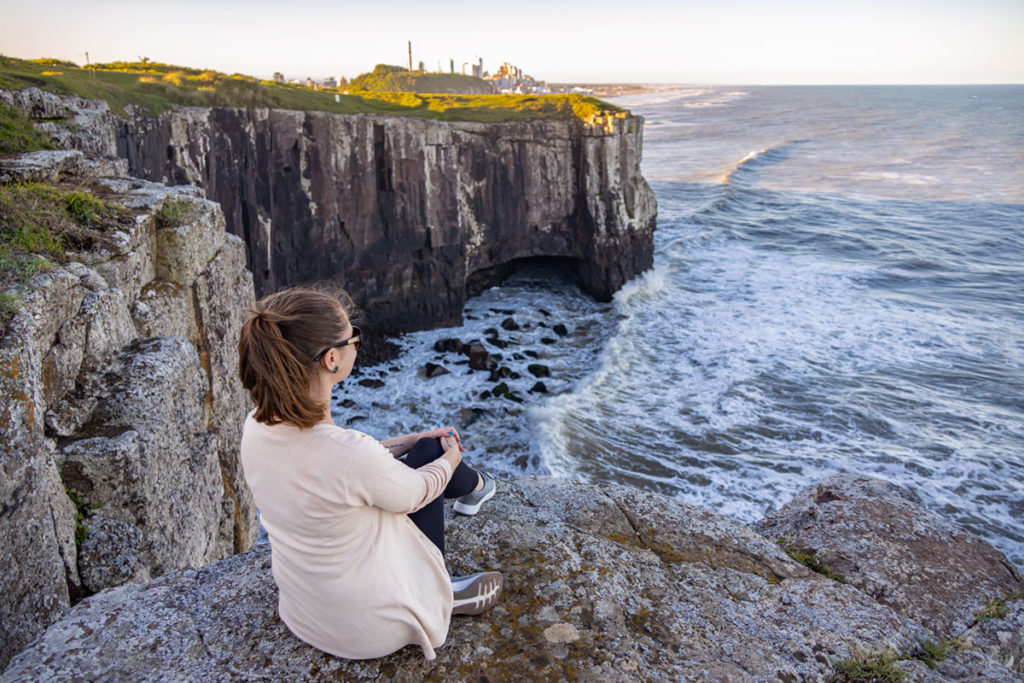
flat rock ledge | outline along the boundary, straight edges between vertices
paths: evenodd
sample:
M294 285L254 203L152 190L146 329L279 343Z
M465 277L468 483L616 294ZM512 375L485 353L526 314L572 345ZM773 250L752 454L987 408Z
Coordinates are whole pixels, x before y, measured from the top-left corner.
M868 579L833 580L792 559L773 535L787 514L802 515L803 523L785 526L790 534L813 527L804 507L815 504L819 522L826 525L841 498L844 520L861 515L861 537L852 536L852 521L827 549L834 555L860 548L867 559L888 524L911 525L919 535L954 547L959 533L974 551L999 555L993 548L932 516L909 492L875 480L831 478L800 493L793 503L758 525L772 530L765 536L730 518L621 485L593 485L535 476L500 482L499 493L477 517L449 520L449 565L454 574L499 569L506 576L506 592L500 605L480 617L453 617L448 640L432 662L414 646L376 660L347 661L320 652L298 641L278 619L267 545L197 569L177 571L145 584L111 588L81 602L12 661L0 681L103 681L552 680L626 681L647 680L780 681L841 680L834 665L847 658L887 652L902 656L896 665L908 681L983 680L1020 681L1024 630L1020 578L1008 563L1001 564L1010 578L990 576L996 569L984 554L973 564L966 556L943 565L937 552L910 593L928 606L923 613L897 596L912 573L874 571ZM931 668L914 656L923 642L943 639L965 624L950 654ZM961 599L946 601L948 614L936 615L935 600L926 600L929 581L942 590L962 591ZM884 539L891 551L920 542L914 535L894 534ZM1000 601L991 618L975 618L993 600ZM885 520L871 512L886 509Z

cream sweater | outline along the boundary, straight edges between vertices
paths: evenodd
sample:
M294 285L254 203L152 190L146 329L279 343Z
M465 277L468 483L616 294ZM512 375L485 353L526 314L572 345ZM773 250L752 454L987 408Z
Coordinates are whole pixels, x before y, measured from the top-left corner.
M323 651L345 658L360 659L383 656L411 643L419 645L427 659L435 658L434 649L446 640L453 599L450 581L441 552L406 516L441 495L453 472L448 462L441 459L415 470L394 459L378 441L360 432L322 423L306 430L287 424L268 426L256 421L251 412L244 425L240 459L272 548L272 573L279 590L279 617L298 638Z

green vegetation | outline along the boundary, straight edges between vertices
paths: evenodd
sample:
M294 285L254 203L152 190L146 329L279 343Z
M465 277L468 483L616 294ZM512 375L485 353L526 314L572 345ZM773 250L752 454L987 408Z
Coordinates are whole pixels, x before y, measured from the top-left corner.
M106 100L114 114L124 115L126 105L135 105L148 116L154 116L177 105L194 106L274 107L286 109L340 113L375 113L443 120L491 122L536 119L590 119L596 116L619 113L624 111L598 99L573 95L489 95L361 91L357 94L345 94L337 90L314 90L304 86L263 81L240 74L228 75L213 71L149 62L114 62L81 68L71 63L54 60L24 60L0 56L0 87L13 88L36 87L59 94ZM452 75L416 75L417 80L430 77L448 79ZM432 82L442 84L448 82L424 80L423 87Z
M958 636L938 643L930 640L920 641L918 649L911 653L899 654L891 650L874 654L858 653L851 657L832 663L836 676L831 680L855 683L865 683L899 681L905 677L905 672L895 664L899 661L920 660L933 670L936 662L944 661L948 654L954 651L961 651L967 649L962 637Z
M984 609L974 616L974 624L984 621L994 619L1001 619L1007 616L1008 613L1007 602L1024 598L1024 591L1019 591L1002 597L991 598L987 601Z
M943 641L939 643L929 640L919 642L919 650L912 655L912 658L917 659L925 663L929 668L934 669L936 662L944 661L947 655L952 651L957 651L967 649L961 637L957 637Z
M101 503L85 504L82 500L78 492L65 486L65 491L69 498L75 506L76 512L75 542L79 545L88 537L88 529L83 523L87 514L92 511L102 507Z
M901 658L895 653L890 651L885 653L871 654L859 654L834 663L834 669L838 677L836 680L851 683L888 683L902 680L906 673L895 664Z
M38 183L0 186L0 325L4 324L17 310L21 300L11 290L12 286L22 284L36 274L51 267L52 263L66 258L67 251L91 249L107 228L124 220L126 214L123 208L79 191L66 192L54 186Z
M789 544L785 537L781 537L776 540L776 544L791 558L807 567L813 571L841 583L845 583L844 578L832 570L830 566L817 559L814 555Z
M364 91L373 92L445 93L460 94L489 94L493 92L491 85L483 79L459 74L422 73L410 71L403 67L378 64L372 72L361 75L352 80L348 87L348 91L359 94Z
M165 200L156 215L157 222L160 227L174 227L182 225L196 217L197 207L195 203L190 199L186 197L174 197Z
M18 111L4 105L0 104L0 154L11 154L51 148L52 146L45 136L36 131L28 118Z

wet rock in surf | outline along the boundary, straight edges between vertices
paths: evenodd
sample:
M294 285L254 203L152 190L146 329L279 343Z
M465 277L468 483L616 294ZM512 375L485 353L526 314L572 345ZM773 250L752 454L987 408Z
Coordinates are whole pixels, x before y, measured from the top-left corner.
M565 336L568 334L568 330L564 324L559 323L555 325L551 328L554 332L560 336Z
M436 341L433 347L436 352L463 353L463 342L456 338L447 338Z
M550 377L551 375L549 367L542 364L529 364L527 370L534 376L540 378Z
M501 322L501 326L504 330L509 331L515 331L520 329L520 327L512 317L508 317Z
M364 387L376 389L385 386L385 382L381 379L365 378L358 381L358 384Z
M497 368L498 362L486 349L482 343L476 342L464 346L463 353L468 356L470 367L475 370L490 371Z
M424 373L427 378L435 378L446 374L450 374L449 370L443 366L435 363L427 362L424 367Z
M529 389L529 393L548 393L548 390L543 381L538 381Z

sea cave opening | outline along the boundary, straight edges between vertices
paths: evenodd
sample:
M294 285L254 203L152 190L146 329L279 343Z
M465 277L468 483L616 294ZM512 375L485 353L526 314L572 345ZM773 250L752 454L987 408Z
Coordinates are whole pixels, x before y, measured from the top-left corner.
M529 269L535 271L540 271L557 277L582 288L582 283L580 275L582 260L577 258L562 256L533 256L518 258L474 271L466 279L466 290L467 298L475 297L488 288L499 285L518 271Z

